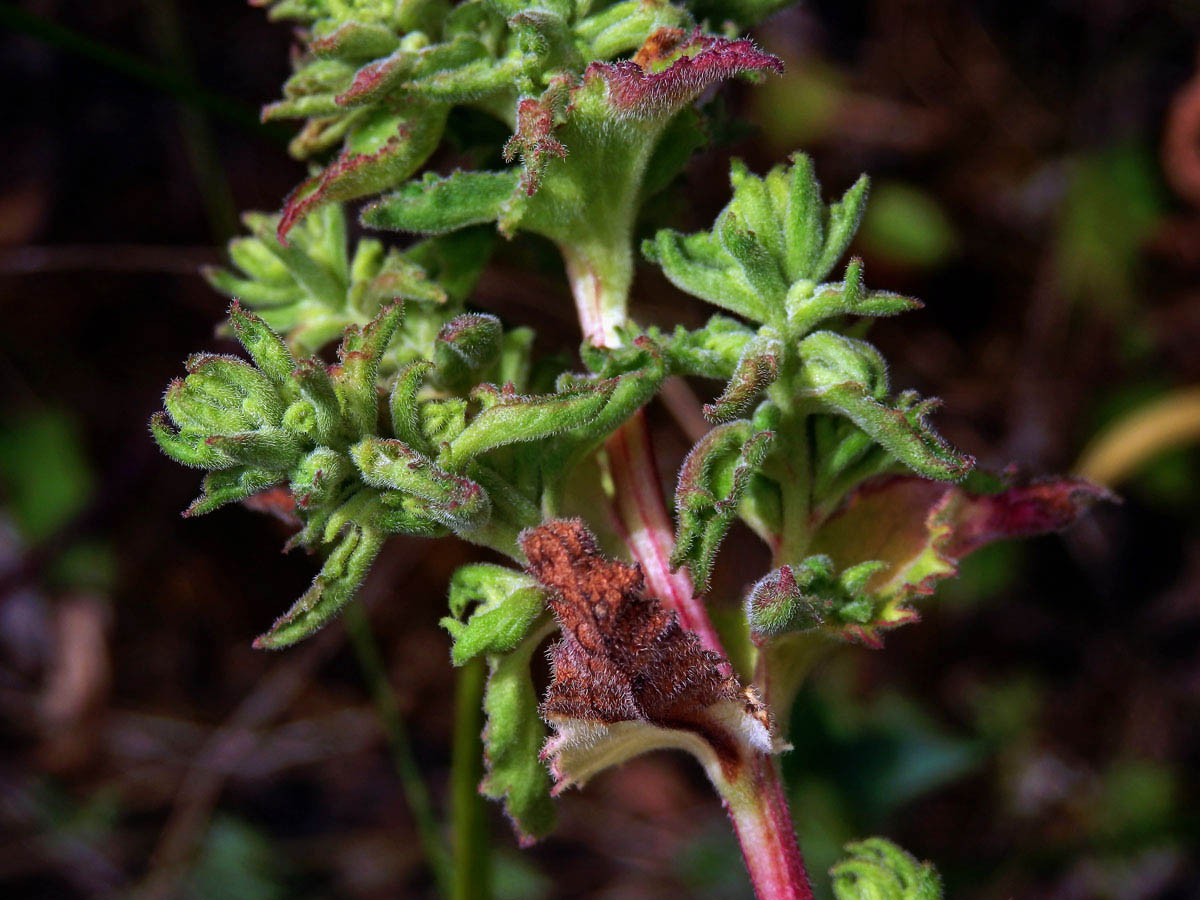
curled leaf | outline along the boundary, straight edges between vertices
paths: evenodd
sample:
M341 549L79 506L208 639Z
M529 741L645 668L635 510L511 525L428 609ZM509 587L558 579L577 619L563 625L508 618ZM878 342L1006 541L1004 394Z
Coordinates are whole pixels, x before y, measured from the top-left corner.
M853 494L842 509L818 530L811 544L813 552L828 554L840 566L850 566L866 560L882 560L888 567L872 576L866 587L874 595L895 603L932 594L937 581L957 574L957 562L973 550L999 539L1030 536L1060 530L1072 524L1095 502L1114 499L1108 491L1080 479L1060 478L1012 484L992 493L976 493L960 487L912 477L893 477L864 485Z
M481 486L465 477L447 472L417 451L400 441L377 438L367 438L351 448L350 453L363 479L368 485L396 490L425 502L427 514L451 529L475 527L485 523L491 510L488 497Z
M592 63L585 73L583 80L602 79L606 86L608 102L617 115L638 118L661 117L677 111L711 85L745 72L783 72L783 64L778 58L761 50L748 39L730 41L724 38L703 36L698 28L687 40L681 40L682 32L666 28L647 40L650 51L633 60L610 63Z
M353 596L364 579L382 546L385 536L367 527L349 526L345 530L339 543L329 555L311 587L272 626L269 630L254 641L255 648L278 650L294 644L310 636L332 619Z
M880 837L845 844L844 850L851 855L830 869L835 900L942 900L941 879L931 863L922 863L892 842Z
M523 532L519 540L531 573L542 586L564 637L552 650L553 678L540 711L555 732L542 754L550 760L558 791L584 782L597 771L648 750L669 747L686 749L697 756L713 778L735 781L750 755L773 750L769 718L751 690L742 690L722 658L703 647L695 634L682 629L676 617L645 593L641 567L604 558L593 537L579 520L555 520Z
M589 383L552 394L526 396L485 385L475 391L475 397L486 397L485 407L450 444L447 456L448 464L458 469L471 458L503 445L541 440L588 424L607 404L617 384L615 379Z
M744 347L735 369L723 393L714 401L702 407L705 417L714 422L725 422L746 414L762 393L777 379L785 352L782 340L771 326L764 326Z
M528 636L532 625L544 610L543 592L531 576L497 565L480 563L460 567L452 576L449 588L449 604L451 616L441 619L441 625L449 631L453 640L451 659L456 666L461 666L480 654L501 654L515 651ZM462 618L468 610L472 611L467 619Z
M674 569L687 564L698 591L706 589L720 543L738 511L739 504L754 474L765 458L773 436L771 432L755 430L749 421L739 421L713 428L692 448L681 467L675 500L678 520L675 548L670 561Z
M411 176L426 160L441 138L447 112L443 105L408 101L402 114L384 108L372 111L368 117L356 125L339 156L319 173L297 187L286 200L278 229L280 243L286 243L288 232L304 217L322 205L356 199L385 189Z

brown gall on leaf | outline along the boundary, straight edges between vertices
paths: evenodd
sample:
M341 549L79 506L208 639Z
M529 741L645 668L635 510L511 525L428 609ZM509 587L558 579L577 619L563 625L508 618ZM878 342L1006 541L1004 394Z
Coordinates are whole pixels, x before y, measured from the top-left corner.
M872 646L880 646L880 631L916 620L916 612L904 604L915 598L932 595L939 580L957 575L959 561L974 550L999 539L1033 536L1061 530L1076 522L1093 503L1117 499L1107 490L1078 478L1057 478L1014 483L1010 472L1005 480L1013 482L993 493L974 493L962 487L914 477L899 476L868 483L852 494L845 506L816 532L810 552L830 555L840 568L873 559L888 564L866 584L866 590L885 602L879 619L845 635Z
M594 537L580 520L554 520L519 535L531 575L546 589L551 610L561 627L562 640L551 649L553 676L540 712L555 731L542 754L552 762L556 793L573 784L581 784L597 771L648 750L671 746L695 753L713 777L733 781L751 754L773 751L769 716L752 689L742 689L721 656L703 648L697 636L681 627L675 615L646 593L641 567L606 558L600 553Z
M653 118L675 111L713 85L741 73L770 71L781 75L785 67L779 58L761 50L749 39L731 41L724 38L703 36L698 27L686 41L679 41L670 34L653 33L634 59L612 63L592 62L584 73L584 84L594 78L601 78L607 83L609 103L618 115ZM667 68L656 71L656 63L665 62L672 57L677 57Z

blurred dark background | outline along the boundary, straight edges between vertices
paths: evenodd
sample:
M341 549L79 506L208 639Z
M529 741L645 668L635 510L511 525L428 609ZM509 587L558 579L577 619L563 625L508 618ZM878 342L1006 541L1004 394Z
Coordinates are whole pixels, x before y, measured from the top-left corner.
M1182 0L803 3L774 17L756 33L790 70L761 88L725 88L713 143L654 214L683 228L706 224L727 198L727 157L738 154L760 172L798 147L813 153L828 194L843 190L863 170L873 175L873 201L856 245L870 284L923 297L927 309L875 329L898 384L944 397L943 433L991 467L1016 462L1035 473L1086 470L1124 496L1066 535L989 548L879 652L849 647L819 670L796 708L786 769L809 865L820 883L844 840L881 832L940 867L952 898L1200 898L1200 452L1200 87L1196 68L1200 7ZM236 229L236 210L275 208L305 170L285 155L286 132L259 127L255 108L275 98L288 70L289 31L234 0L37 0L0 7L0 80L5 88L0 195L0 893L8 897L384 898L432 896L431 882L367 692L340 625L279 656L253 651L249 643L308 583L313 563L280 553L283 525L240 509L182 521L199 478L159 456L144 426L188 352L229 348L212 333L225 305L195 273ZM519 852L498 809L492 816L498 898L747 898L744 872L718 803L689 759L661 754L641 758L560 799L561 829L537 848ZM438 627L447 575L472 552L456 543L394 540L365 588L364 598L435 802L444 805L453 691L446 635ZM519 243L503 256L535 263L532 276L495 262L476 296L479 306L537 327L548 352L577 347L564 285L540 246ZM635 287L643 319L698 321L701 314L646 269ZM729 616L752 573L729 564L756 552L743 533L725 555L715 614ZM654 410L665 466L687 448L669 416Z

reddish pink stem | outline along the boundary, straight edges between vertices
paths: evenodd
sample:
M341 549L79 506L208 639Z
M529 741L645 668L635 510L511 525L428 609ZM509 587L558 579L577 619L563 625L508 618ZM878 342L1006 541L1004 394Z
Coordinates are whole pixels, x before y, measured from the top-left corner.
M774 760L766 755L756 754L748 764L748 772L737 782L721 792L737 837L758 900L812 900L813 897Z
M693 584L686 570L671 571L670 558L674 545L674 531L664 500L643 411L639 410L628 422L611 436L606 445L614 486L617 524L634 557L642 566L650 592L675 611L683 628L696 632L706 647L724 656L723 650L703 604L695 595Z
M615 491L614 512L621 535L642 567L651 592L675 611L682 626L696 633L707 648L725 657L720 640L686 570L671 572L669 560L674 546L674 533L666 507L643 411L637 413L609 439L606 445ZM736 782L717 785L736 832L758 900L813 900L788 807L773 758L758 752L745 762L746 770Z
M651 592L675 611L683 627L696 633L706 647L726 658L718 636L686 570L671 572L670 559L674 546L674 529L667 509L643 410L639 411L607 440L606 447L614 489L613 511L618 530L644 573ZM714 780L733 823L758 900L813 900L787 804L773 758L756 752L744 764L743 772L732 784L714 774ZM566 245L562 246L583 333L594 345L618 346L617 324L624 320L624 304L605 304L606 293L618 289L623 298L629 284L608 285L587 256Z

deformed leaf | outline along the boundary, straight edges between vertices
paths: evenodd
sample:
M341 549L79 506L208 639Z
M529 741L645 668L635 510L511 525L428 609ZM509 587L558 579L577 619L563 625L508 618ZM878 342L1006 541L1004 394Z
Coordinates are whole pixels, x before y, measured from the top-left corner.
M547 616L542 627L534 627L521 643L509 653L489 656L489 674L484 696L484 711L488 721L482 736L487 773L480 786L481 794L502 801L522 845L528 845L549 833L554 827L555 812L551 796L551 776L539 754L546 740L546 728L538 714L538 699L530 671L531 658L541 642L554 627L553 620Z
M734 40L705 36L697 29L687 39L679 29L662 29L668 40L656 40L657 33L648 39L647 45L655 48L653 54L614 63L591 63L584 75L585 86L590 79L602 79L607 89L607 101L616 117L657 118L674 114L710 86L745 72L783 72L783 64L778 58L761 50L748 39Z
M333 618L354 595L364 579L382 546L385 536L369 528L351 524L344 531L340 542L330 554L309 589L272 626L269 630L254 641L255 649L282 649L309 637Z
M282 472L243 466L237 468L209 472L202 481L201 493L184 512L185 517L204 515L230 503L243 501L286 479Z
M434 369L431 374L437 385L459 391L466 390L478 382L482 370L491 365L500 354L503 329L499 319L489 314L469 313L455 317L440 329L435 340L433 350Z
M957 562L971 551L995 540L1047 533L1069 526L1096 501L1113 499L1108 491L1080 479L1064 478L1013 484L993 493L972 493L964 488L904 475L866 484L853 493L844 508L816 531L810 550L829 555L840 568L871 560L881 560L888 565L872 577L866 588L874 595L896 604L933 593L937 581L957 574Z
M878 351L871 344L829 331L820 331L809 335L799 345L804 395L816 401L826 412L845 416L905 465L922 475L943 481L962 479L974 465L973 457L958 454L924 419L937 404L937 400L922 400L913 392L903 392L890 404L885 401L888 389L886 365Z
M425 234L443 234L471 225L497 221L519 182L520 174L515 171L491 172L477 171L467 172L457 171L448 176L438 176L429 172L419 181L409 182L397 191L367 205L362 211L361 220L368 227Z
M442 104L425 103L414 99L406 103L402 113L383 107L373 110L351 131L339 156L319 173L296 188L286 200L278 229L280 243L286 243L287 234L298 221L321 205L356 199L385 189L411 176L426 160L440 141L448 109Z
M592 421L608 402L617 385L616 379L592 382L553 394L526 396L499 390L490 385L484 385L473 394L477 397L488 395L485 407L450 444L447 460L452 468L461 468L467 460L498 447L513 443L536 441L577 428Z
M369 485L396 490L426 502L428 515L451 529L460 529L479 526L487 520L490 509L488 498L481 486L465 477L447 472L403 442L372 437L359 442L350 449L350 453L364 481Z
M532 575L541 583L562 633L562 640L552 648L553 677L540 711L556 732L542 753L551 763L556 792L586 781L599 770L649 750L667 747L686 749L696 755L715 782L735 782L751 757L774 749L769 718L751 690L742 690L720 656L704 649L696 635L681 628L675 615L667 612L656 599L646 596L641 568L602 557L593 536L579 520L554 520L522 533L520 541Z
M754 474L765 458L773 436L772 432L756 431L751 423L743 420L712 428L690 451L681 468L675 499L678 522L675 548L671 557L672 568L687 564L698 591L706 590L719 546L738 511L739 504Z
M545 609L542 590L530 576L498 565L478 563L460 567L452 576L449 588L450 616L441 620L441 625L449 631L453 640L451 656L454 665L461 666L480 654L503 654L515 651L529 635L531 627ZM469 609L469 618L462 618Z

